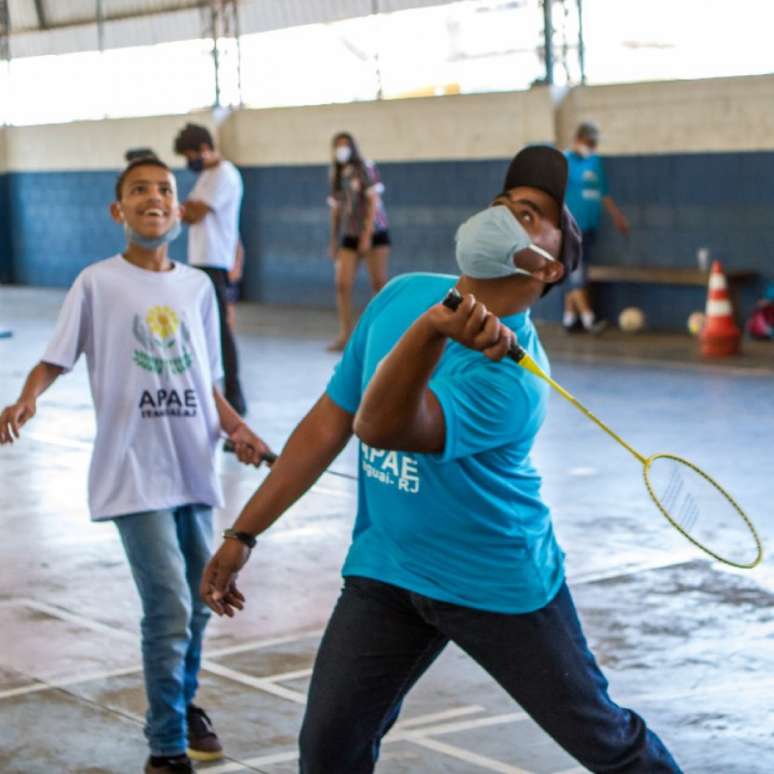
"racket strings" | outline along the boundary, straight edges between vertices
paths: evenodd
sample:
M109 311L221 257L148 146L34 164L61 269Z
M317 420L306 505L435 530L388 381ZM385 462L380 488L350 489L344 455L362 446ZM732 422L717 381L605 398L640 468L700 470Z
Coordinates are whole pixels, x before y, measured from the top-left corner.
M648 459L645 470L646 485L652 498L665 517L686 537L711 556L724 562L738 567L751 568L760 562L762 555L762 547L756 531L749 519L737 503L713 478L687 460L668 454L658 454Z
M664 508L670 516L685 532L690 534L694 529L701 515L701 511L696 500L688 489L681 471L677 465L673 465L663 494L659 499Z

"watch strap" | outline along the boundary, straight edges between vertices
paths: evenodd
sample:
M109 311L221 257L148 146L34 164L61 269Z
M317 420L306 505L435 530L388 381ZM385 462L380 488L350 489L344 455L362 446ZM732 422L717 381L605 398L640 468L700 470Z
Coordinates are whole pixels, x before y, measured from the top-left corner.
M224 539L235 539L242 543L246 546L251 549L255 546L257 541L256 538L248 533L242 531L238 531L231 528L228 528L223 531L222 535Z

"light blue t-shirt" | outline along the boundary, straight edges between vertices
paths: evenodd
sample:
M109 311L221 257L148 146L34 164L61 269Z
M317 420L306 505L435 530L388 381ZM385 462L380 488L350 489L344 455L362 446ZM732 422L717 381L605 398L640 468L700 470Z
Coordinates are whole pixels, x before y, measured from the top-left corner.
M527 613L547 605L563 583L563 555L556 542L548 509L540 499L540 479L528 455L546 412L548 386L510 360L495 363L479 353L450 340L428 385L442 405L446 428L445 449L439 454L387 451L360 444L358 506L353 539L343 570L345 576L363 576L389 583L441 601L502 613ZM427 309L442 300L458 278L449 275L411 274L395 278L368 304L327 387L327 394L341 408L354 415L375 369L409 327ZM548 362L527 312L504 318L503 322L516 332L520 344L547 370Z
M595 154L585 158L569 149L565 153L568 163L568 179L565 197L566 204L582 231L586 231L598 228L601 219L602 199L608 195L607 181L601 158Z

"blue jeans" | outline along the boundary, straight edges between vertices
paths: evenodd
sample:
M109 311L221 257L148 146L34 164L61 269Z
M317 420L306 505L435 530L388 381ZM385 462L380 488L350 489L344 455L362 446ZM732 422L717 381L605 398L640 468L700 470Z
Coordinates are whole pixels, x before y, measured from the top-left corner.
M498 614L441 602L384 583L360 577L348 577L329 623L316 658L300 740L301 774L365 774L373 772L381 739L395 720L405 695L450 641L454 642L484 668L559 745L591 771L609 774L674 774L681 771L661 741L635 712L619 707L608 697L607 682L589 651L567 585L563 585L554 599L542 609L528 614Z
M186 505L171 509L138 513L117 517L115 523L120 535L142 603L143 615L141 626L144 675L148 706L145 731L152 755L172 756L184 753L187 748L186 710L197 690L204 630L210 615L209 608L199 599L198 588L203 571L212 553L213 529L212 508L199 505Z

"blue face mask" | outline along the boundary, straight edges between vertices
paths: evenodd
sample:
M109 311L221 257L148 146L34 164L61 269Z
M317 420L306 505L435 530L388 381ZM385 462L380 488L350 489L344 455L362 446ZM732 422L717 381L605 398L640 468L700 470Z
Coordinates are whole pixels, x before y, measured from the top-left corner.
M556 260L548 252L533 244L527 232L508 208L500 205L488 208L472 216L459 227L456 234L456 259L461 273L476 279L486 279L510 276L516 274L533 277L531 272L516 265L515 256L522 251L528 250L548 260Z
M199 157L194 159L188 160L187 165L188 169L197 174L203 171L204 167L204 162L203 158Z
M126 223L124 223L124 229L127 241L147 250L154 250L176 239L181 234L181 224L179 220L176 220L172 227L165 233L158 237L152 238L142 236L134 230Z

